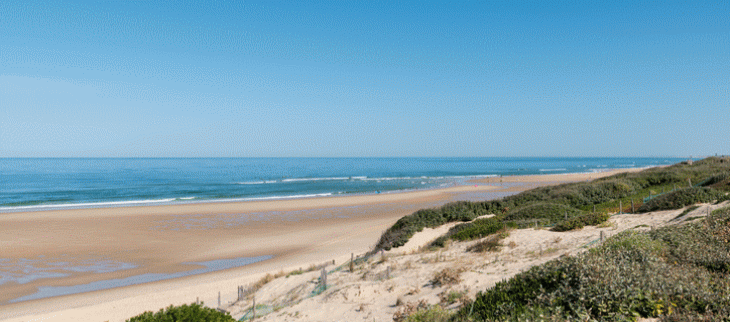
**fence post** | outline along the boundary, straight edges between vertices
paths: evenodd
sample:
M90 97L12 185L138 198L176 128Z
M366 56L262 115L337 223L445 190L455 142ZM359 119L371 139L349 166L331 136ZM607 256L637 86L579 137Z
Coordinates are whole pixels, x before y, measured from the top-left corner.
M253 299L252 312L252 316L251 320L253 321L255 319L256 315L256 305L255 296L254 294Z
M600 241L603 242L604 240L604 232L602 231L600 231Z
M619 208L619 214L622 214L622 209L623 211L622 206L622 202L620 199Z
M221 306L221 294L219 290L218 295L218 308L222 307Z
M596 212L596 207L597 206L593 205L593 212Z
M322 268L320 280L322 287L323 290L326 290L327 280L327 273L325 269L323 268Z
M565 212L564 219L567 220L568 215L566 210Z
M386 272L386 279L390 279L390 272L391 268L392 267L388 266Z

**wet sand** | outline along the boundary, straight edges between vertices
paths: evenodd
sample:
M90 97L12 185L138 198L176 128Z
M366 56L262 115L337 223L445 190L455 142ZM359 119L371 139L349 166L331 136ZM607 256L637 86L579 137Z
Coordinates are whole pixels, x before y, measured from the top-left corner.
M492 199L541 185L593 179L615 173L611 171L604 173L509 177L475 180L469 185L433 190L353 196L250 202L210 203L158 206L66 210L0 214L0 271L10 280L0 285L0 318L15 321L42 319L65 321L121 321L147 310L157 310L165 306L194 302L197 298L214 307L220 290L224 302L236 296L236 286L253 282L267 272L274 273L334 260L338 263L348 260L351 253L362 254L374 245L381 233L401 217L422 208L437 206L451 201ZM169 275L176 278L75 294L15 302L11 301L37 294L39 289L49 294L93 283L122 286L108 281L128 279L149 274ZM214 260L251 258L269 255L258 262L244 266L212 271L207 263ZM192 271L201 274L185 275Z

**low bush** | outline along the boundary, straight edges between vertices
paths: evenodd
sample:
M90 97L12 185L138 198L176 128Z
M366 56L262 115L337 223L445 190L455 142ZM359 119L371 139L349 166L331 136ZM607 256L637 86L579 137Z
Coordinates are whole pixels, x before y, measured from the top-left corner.
M452 229L449 233L451 239L462 241L472 240L493 234L503 229L505 226L500 216L495 216L495 217L479 219L472 222L461 224L454 227Z
M455 268L451 267L447 267L440 271L435 274L431 280L431 284L434 286L443 286L457 284L461 282L461 274L463 273L463 269Z
M724 182L730 179L730 173L723 173L711 177L704 181L701 185L701 186L706 187L710 187L718 183Z
M224 313L212 308L204 307L200 304L193 303L189 305L173 306L172 305L155 313L148 311L127 320L127 322L224 322L235 321L228 313Z
M693 187L674 191L661 195L650 200L639 207L637 211L641 213L663 210L679 209L680 208L698 203L713 202L713 201L727 199L726 193L709 188L703 187L697 188Z
M469 246L466 250L470 252L488 252L498 251L502 246L501 241L509 236L509 232L506 230L501 230L496 233L489 236L478 242L473 245Z
M623 232L609 239L601 245L575 257L563 257L533 268L478 294L472 308L462 308L451 320L507 321L518 320L524 317L548 317L552 320L588 320L611 321L633 320L637 317L659 317L669 321L679 321L672 316L687 317L720 321L730 316L730 208L724 208L714 212L704 220L680 226L668 226L648 232Z
M468 221L486 214L505 215L505 226L525 228L536 224L550 226L564 220L565 209L571 218L580 214L580 209L589 210L594 207L605 210L615 210L620 199L628 206L628 198L642 198L660 191L669 190L679 187L687 187L688 183L716 182L711 187L730 192L730 179L720 180L730 172L730 158L712 157L695 162L691 165L684 163L676 164L668 167L654 168L632 173L623 173L587 182L570 183L536 188L497 200L476 202L462 201L450 203L438 208L420 210L399 220L382 235L373 252L404 245L413 234L427 227L434 227L448 222ZM640 212L650 211L655 208L675 209L683 207L686 202L673 202L684 200L672 200L666 194L651 200L648 204L639 206ZM441 246L448 236L434 241L433 246ZM718 195L718 200L730 199L730 195ZM665 204L660 204L662 200L669 201ZM684 201L696 202L692 199Z
M505 215L505 221L529 220L536 219L546 219L552 223L558 222L564 220L566 213L568 218L571 218L582 214L582 211L566 205L560 204L543 202L543 203L532 204L512 210Z
M585 214L582 214L576 217L571 218L559 222L550 230L560 232L583 228L585 226L591 226L598 225L602 223L607 221L610 217L610 215L606 213L589 213Z

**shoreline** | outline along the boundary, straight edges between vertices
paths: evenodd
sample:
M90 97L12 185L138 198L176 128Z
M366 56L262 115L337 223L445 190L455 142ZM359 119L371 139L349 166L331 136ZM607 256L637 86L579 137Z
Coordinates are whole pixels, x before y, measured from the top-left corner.
M138 272L161 270L170 272L180 269L179 263L228 258L272 255L273 258L253 264L167 280L1 305L0 319L13 318L8 321L25 321L20 317L28 315L49 317L49 312L81 313L104 320L123 320L147 310L155 311L168 305L194 302L197 297L214 307L217 291L224 291L223 298L235 296L235 286L251 283L265 274L281 270L289 271L334 259L338 264L347 261L351 253L361 254L369 250L381 233L401 217L422 208L454 201L467 194L514 193L542 185L589 180L622 172L640 171L644 169L632 168L585 174L552 174L502 177L502 182L521 183L517 186L500 187L496 177L469 181L470 185L397 193L338 196L305 199L148 206L6 213L0 214L0 222L11 229L29 223L42 225L47 221L57 224L84 224L81 228L99 230L98 237L109 233L117 245L105 245L103 238L92 245L72 241L70 246L61 251L71 251L71 257L84 255L118 253L118 258L141 262ZM148 231L159 220L209 219L215 221L232 214L249 215L243 223L231 227L220 225L204 228L195 227L179 230ZM52 246L37 241L33 251L19 251L17 243L8 247L11 258L27 258L60 251ZM135 233L142 243L114 232L126 228ZM75 277L73 284L92 281L100 275ZM15 293L27 293L33 285L50 284L44 282L28 283L25 292L15 287ZM180 243L205 244L180 250ZM129 311L117 312L109 306L118 308L123 304ZM134 270L108 274L121 277ZM276 218L261 218L268 213ZM166 237L174 240L161 243ZM7 233L7 229L0 229L0 233ZM222 236L211 237L211 233Z
M594 169L590 171L576 172L554 173L548 170L535 174L513 175L502 176L497 174L491 175L481 175L449 176L442 178L459 179L441 185L421 189L417 188L384 191L380 192L371 191L358 193L338 193L330 192L294 195L238 197L234 198L206 199L195 197L176 197L155 199L135 200L100 201L96 202L90 201L65 204L49 204L27 205L0 207L0 214L35 212L70 210L97 209L160 206L195 205L204 204L232 203L266 201L278 201L312 199L327 197L367 196L383 194L396 194L421 191L438 190L460 186L475 182L485 183L494 178L512 178L542 176L565 176L587 174L596 174L608 171L623 170L642 170L654 167L660 167L664 165L642 167Z

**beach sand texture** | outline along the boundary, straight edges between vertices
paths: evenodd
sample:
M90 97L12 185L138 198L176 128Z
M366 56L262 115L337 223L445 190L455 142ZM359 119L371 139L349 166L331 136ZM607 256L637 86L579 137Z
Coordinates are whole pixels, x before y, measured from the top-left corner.
M436 206L452 201L480 197L485 199L506 193L514 193L541 185L590 180L624 171L637 171L641 169L624 169L596 173L492 178L476 180L469 185L441 189L383 194L251 202L209 203L179 205L68 210L0 214L0 247L3 251L0 271L27 267L38 276L51 276L26 282L17 276L0 286L0 318L4 321L123 321L146 310L156 311L163 307L193 302L198 299L211 306L216 306L220 290L223 303L235 299L238 286L252 283L267 273L292 270L334 260L337 264L349 260L351 253L362 254L371 249L382 232L401 217L423 208ZM257 256L274 256L267 260L241 267L135 285L12 303L8 301L37 293L38 288L71 286L153 273L170 274L205 268L184 263ZM67 273L62 277L51 277L58 273Z

